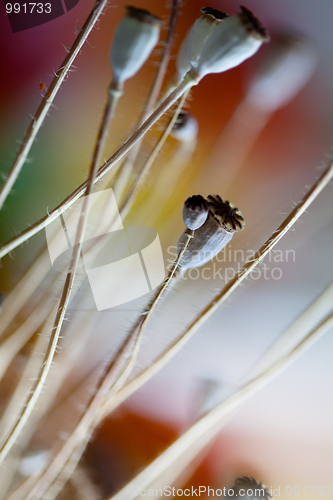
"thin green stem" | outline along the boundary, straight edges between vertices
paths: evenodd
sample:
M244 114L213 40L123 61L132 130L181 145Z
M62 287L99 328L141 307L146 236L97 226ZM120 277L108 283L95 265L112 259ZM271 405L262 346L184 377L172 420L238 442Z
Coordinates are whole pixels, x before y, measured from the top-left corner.
M23 410L11 430L0 450L0 463L2 463L27 423L29 418L45 384L47 376L51 367L58 342L60 333L67 310L81 252L81 247L84 236L85 227L89 210L90 197L101 157L104 147L110 123L117 101L120 95L120 90L115 91L110 87L107 101L97 139L90 170L75 238L75 242L62 294L46 352L43 364L38 374L36 382Z

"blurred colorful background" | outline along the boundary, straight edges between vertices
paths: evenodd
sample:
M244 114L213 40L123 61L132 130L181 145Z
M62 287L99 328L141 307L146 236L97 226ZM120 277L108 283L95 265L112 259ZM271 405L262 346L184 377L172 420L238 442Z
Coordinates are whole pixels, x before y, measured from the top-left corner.
M331 154L333 119L333 45L332 34L333 4L331 0L280 0L276 1L248 0L246 4L268 29L273 41L280 32L288 31L306 37L316 53L316 67L310 80L291 102L264 119L266 124L235 171L247 128L252 131L261 116L258 110L229 138L226 133L263 59L270 56L270 43L261 48L258 54L240 66L224 74L207 76L191 92L186 107L197 119L199 126L196 149L174 186L168 202L157 218L154 207L147 210L145 202L178 144L172 137L162 150L145 185L141 198L128 215L125 223L152 226L159 232L165 260L172 258L172 249L184 228L181 213L184 200L193 194L218 194L230 200L242 210L247 227L228 244L225 261L223 256L206 265L208 280L201 273L184 276L156 314L145 336L138 367L143 368L167 345L173 341L223 284L226 268L235 269L247 251L258 249L317 177ZM333 279L332 185L328 187L278 246L280 258L265 261L269 269L268 280L260 272L247 281L166 367L105 421L86 452L86 461L96 482L107 495L119 488L195 421L203 409L219 401L234 390L270 345L324 289ZM253 476L286 495L286 486L333 486L333 466L332 337L329 333L294 364L235 413L209 449L183 479L190 485L204 484L217 488L229 485L239 475ZM54 207L85 179L111 74L109 52L115 26L123 15L125 1L110 4L89 38L58 95L16 184L1 213L1 242L5 242ZM73 40L93 5L92 1L80 0L77 6L68 13L44 25L13 34L3 5L1 11L0 143L2 175L8 171L20 141L45 91L39 89L42 83L47 88ZM125 307L103 313L90 313L96 324L93 334L69 378L67 388L75 385L100 359L104 359L147 301L146 297L133 303L130 311ZM127 84L111 128L107 150L109 156L120 147L132 131L145 102L162 47L162 41L146 66ZM6 297L45 245L45 235L40 233L1 261L1 293ZM198 16L203 5L196 0L187 0L182 3L168 78L174 74L177 49L186 32ZM79 402L73 399L57 409L35 439L40 445L48 441L50 433L67 432L67 412ZM162 40L165 36L170 2L141 0L132 4L163 18ZM232 0L213 0L210 6L231 14L237 11L238 3ZM160 121L148 138L147 152L161 126ZM307 496L302 488L299 497Z

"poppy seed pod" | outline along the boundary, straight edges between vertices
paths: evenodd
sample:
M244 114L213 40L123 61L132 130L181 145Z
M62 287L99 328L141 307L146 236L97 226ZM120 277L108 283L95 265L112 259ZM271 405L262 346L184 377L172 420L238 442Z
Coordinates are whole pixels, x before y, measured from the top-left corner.
M179 49L176 61L177 75L177 82L180 82L188 71L190 70L191 66L195 67L198 61L201 51L206 40L218 23L228 15L210 7L205 7L201 9L201 15L195 22L186 35Z
M126 6L127 13L117 26L111 49L110 60L111 58L111 66L113 74L113 87L122 86L124 82L136 74L146 61L159 40L161 21L160 19L152 15L148 11Z
M247 99L254 106L265 111L272 112L280 108L290 102L309 80L313 73L317 62L317 55L314 49L307 40L293 34L283 34L276 37L272 44L266 58L263 62L261 67L253 79L249 87Z
M196 67L203 47L207 39L215 29L220 22L228 16L227 14L210 7L205 7L201 9L201 15L195 22L189 34L188 43L188 52L187 56L189 62L192 67Z
M195 117L190 113L182 111L178 116L170 134L173 138L177 140L182 142L186 142L193 141L197 137L198 131L198 123Z
M241 6L241 12L235 15L228 17L221 23L217 26L207 40L202 50L200 58L195 70L201 78L207 74L224 72L238 65L256 53L263 42L269 41L268 33L259 21L253 15L247 8Z
M205 222L207 220L209 208L208 202L200 195L194 195L186 200L184 204L183 211L183 218L184 222L188 229L192 230L196 230L202 226Z
M239 209L229 202L218 195L209 195L207 199L209 207L208 216L206 222L194 232L193 237L189 243L186 251L179 265L181 272L191 268L200 267L216 256L231 240L234 233L242 230L245 225L244 219ZM186 229L178 241L178 253L180 250L185 240Z

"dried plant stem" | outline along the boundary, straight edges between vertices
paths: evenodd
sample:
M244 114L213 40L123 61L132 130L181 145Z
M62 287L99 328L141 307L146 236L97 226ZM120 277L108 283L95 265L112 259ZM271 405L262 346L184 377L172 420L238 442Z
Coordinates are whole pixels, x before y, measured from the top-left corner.
M38 335L29 358L17 384L9 402L6 406L6 409L2 416L0 421L1 437L2 438L6 435L12 424L11 423L14 415L22 411L22 405L25 402L26 396L30 391L33 384L32 380L36 372L42 358L42 354L46 340L42 335Z
M79 32L72 46L56 74L41 103L38 108L34 117L30 123L22 142L18 152L9 172L6 180L0 189L0 209L1 209L17 178L21 170L34 141L60 87L68 73L70 68L100 16L107 4L107 0L97 0L92 10L82 28Z
M163 51L159 65L150 94L145 105L144 114L142 118L142 123L149 116L150 112L155 105L158 95L159 95L169 62L173 45L174 37L176 32L176 28L181 2L181 0L172 0L172 4L168 26L168 30L164 45Z
M147 368L120 390L116 397L107 401L103 406L101 414L101 420L144 384L168 363L173 356L177 354L193 335L231 295L244 280L274 247L295 223L332 179L333 177L333 163L330 163L323 173L304 197L296 206L283 222L280 226L258 251L253 258L245 264L242 268L225 286L213 299L171 347L170 347Z
M37 288L45 277L49 270L50 266L50 260L47 251L44 251L22 278L12 291L6 298L3 304L1 313L0 332L0 340L4 337L4 333L17 314L23 307L26 302L30 299L33 293Z
M125 144L100 167L95 178L95 183L99 181L117 162L121 160L145 134L161 117L185 92L198 83L195 76L188 73L180 84L153 113L145 122L128 140ZM57 207L46 216L35 223L12 239L0 249L0 258L6 255L18 246L44 228L62 214L66 210L80 197L84 194L88 181L83 183Z
M149 116L155 105L165 76L170 57L174 39L181 0L173 0L170 15L167 35L165 40L162 54L149 95L147 99L140 119L138 123L137 128L141 126ZM122 166L118 177L113 187L114 193L117 200L121 200L125 190L133 168L133 166L140 152L142 141L139 141L131 151L131 155L127 158Z
M10 335L1 342L0 347L0 380L1 380L9 365L14 358L42 324L50 312L53 306L53 303L51 299L51 293L48 293L40 302L33 311L17 329L13 331Z
M76 427L61 449L43 474L38 479L36 483L25 500L38 500L58 480L64 485L77 464L80 457L83 452L92 432L96 425L96 416L99 409L107 394L111 395L117 392L126 379L132 368L131 363L131 357L136 354L137 346L139 345L138 338L132 335L129 339L127 339L117 354L115 360L109 365L89 403L87 408ZM65 478L59 477L66 465ZM54 489L59 492L59 484Z
M121 220L125 219L134 203L137 195L157 156L169 135L176 120L183 106L189 92L185 92L176 108L173 112L172 116L168 124L147 161L143 166L137 176L133 184L131 189L122 203L119 209L119 213ZM100 239L86 256L87 260L89 260L91 254L97 255L104 245L108 238L107 232L108 234L111 230L116 231L118 228L118 224L119 218L113 214L109 223L104 229L105 237Z
M111 119L120 91L114 90L110 87L108 94L108 98L97 139L84 198L75 238L75 243L72 254L70 263L58 309L45 355L44 362L41 368L32 392L28 398L25 407L10 432L2 446L0 452L0 463L2 463L19 436L27 422L45 384L46 379L52 364L60 333L67 309L81 252L81 247L83 239L86 222L89 210L90 197L101 157L104 147Z
M88 442L93 431L100 421L99 416L100 409L106 397L111 398L114 396L130 374L135 364L141 343L142 336L153 311L175 275L179 264L187 248L189 242L193 236L193 232L188 229L184 243L168 276L152 301L147 311L134 327L132 331L121 347L113 362L107 367L106 372L101 381L87 408L73 432L45 472L38 481L26 500L36 500L42 496L47 490L49 499L53 497L65 483L74 470Z
M176 259L167 278L162 285L148 307L147 311L144 313L143 318L139 320L137 326L139 335L142 336L143 331L144 331L151 316L158 303L161 299L163 295L166 291L172 280L175 276L179 266L179 264L187 249L188 245L190 241L193 237L194 232L188 228L185 233L185 239L182 247L178 254Z
M253 258L244 265L226 285L219 294L217 294L201 313L197 317L190 326L184 335L192 336L219 307L222 303L226 301L229 297L237 288L250 274L255 268L276 245L295 223L333 178L333 163L330 163L318 180L314 184L309 191L286 218L279 227L256 253Z
M56 297L59 293L58 288L65 276L64 272L59 276L55 277L49 285L42 299L28 317L26 317L20 326L9 333L6 337L0 338L0 381L12 360L29 340L49 315L54 316L50 313L53 308L53 302L52 297ZM23 305L34 293L49 270L50 261L46 249L32 266L36 273L37 277L31 274L29 270L16 287L6 301L3 313L1 313L1 320L3 315L4 323L8 324ZM105 241L100 241L97 243L94 242L91 248L84 254L88 259L95 253L99 251L104 245ZM77 294L78 290L72 289L72 297ZM92 203L97 200L92 200Z
M137 497L138 493L148 486L171 466L176 465L176 471L173 477L177 477L182 471L193 459L211 440L220 430L224 423L225 418L242 404L259 391L263 387L284 370L319 339L326 332L333 327L333 314L331 313L314 329L289 353L281 359L273 364L269 369L242 387L233 395L221 403L211 410L200 419L157 458L121 490L116 494L112 496L109 500L131 500ZM180 466L179 462L180 458L184 458Z
M50 259L48 249L44 249L29 269L6 298L3 305L1 313L0 334L0 347L5 331L18 313L20 313L24 305L33 297L35 292L39 287L49 272L50 270ZM50 247L58 236L58 231L55 231L49 242ZM49 285L49 289L54 286L54 281ZM53 279L58 281L58 277L57 277ZM1 358L1 350L0 352L0 360Z

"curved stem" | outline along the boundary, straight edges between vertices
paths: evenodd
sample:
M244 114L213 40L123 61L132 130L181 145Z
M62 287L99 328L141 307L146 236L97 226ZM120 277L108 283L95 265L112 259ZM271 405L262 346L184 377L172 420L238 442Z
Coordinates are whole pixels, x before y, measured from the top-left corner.
M147 487L171 466L177 463L177 468L175 474L176 478L193 459L212 439L220 430L227 416L256 393L268 383L283 371L325 333L333 326L333 314L331 313L294 348L283 358L271 365L269 369L242 387L234 394L211 410L201 418L160 455L121 490L116 494L111 496L108 500L131 500L137 497L138 492ZM176 461L183 458L181 466Z
M142 335L155 308L174 276L181 260L193 235L193 231L187 230L184 243L168 276L160 288L143 316L134 327L118 352L115 358L107 368L94 395L93 395L87 408L73 432L42 476L38 480L26 500L37 500L43 496L48 491L48 498L53 499L59 490L59 484L63 486L74 470L95 428L99 422L98 414L105 398L114 396L130 374L135 364L141 343Z
M213 314L230 296L245 279L274 247L280 240L284 236L333 178L333 162L331 162L309 191L286 218L279 227L257 252L253 258L245 264L242 268L224 287L198 315L191 324L172 346L165 351L147 368L120 390L115 397L105 402L103 406L100 418L104 418L132 394L142 386L164 367L182 348L190 339L194 334Z
M63 290L47 349L45 355L44 362L40 370L35 384L31 394L26 402L25 406L2 446L0 452L0 463L4 460L8 453L15 443L18 437L28 421L29 418L45 384L46 379L52 364L69 301L81 252L81 247L84 236L85 227L89 210L90 196L105 143L109 127L113 112L120 94L118 90L114 91L110 86L107 103L104 112L94 152L88 180L75 238L75 242Z
M99 168L94 183L96 183L120 160L129 152L132 148L159 119L186 91L199 82L195 75L187 74L181 83L152 114L138 130L130 137L126 143ZM6 255L18 246L44 228L56 219L66 210L79 198L84 194L88 181L83 183L74 191L57 207L46 216L41 219L19 234L11 240L0 249L0 258Z
M109 1L106 0L97 0L92 10L82 28L79 32L72 46L60 67L36 112L34 117L30 123L17 154L5 181L0 189L0 211L12 188L26 160L28 154L58 91L65 78L68 74L70 68L100 16Z

